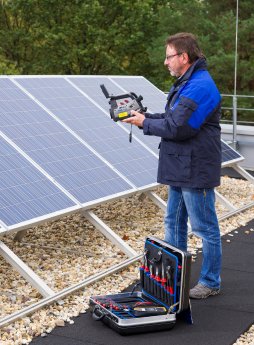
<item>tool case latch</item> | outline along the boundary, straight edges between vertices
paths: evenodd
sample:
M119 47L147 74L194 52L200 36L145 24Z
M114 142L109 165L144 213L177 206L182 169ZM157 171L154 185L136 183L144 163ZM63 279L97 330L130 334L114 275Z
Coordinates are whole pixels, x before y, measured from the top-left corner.
M92 311L92 317L95 321L99 321L103 319L105 316L105 314L98 305L95 305Z

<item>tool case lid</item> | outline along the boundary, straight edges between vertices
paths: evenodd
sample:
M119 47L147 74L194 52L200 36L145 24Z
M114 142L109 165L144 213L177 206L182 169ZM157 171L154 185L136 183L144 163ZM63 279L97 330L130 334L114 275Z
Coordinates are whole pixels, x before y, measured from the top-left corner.
M174 274L173 295L174 305L176 305L174 309L176 313L179 313L190 308L189 295L190 274L191 270L191 254L185 251L183 251L154 236L150 236L145 239L144 254L144 260L146 254L146 259L154 263L159 267L160 276L162 271L162 264L165 268L169 263L174 271L173 276ZM150 297L154 298L145 288L141 280L142 292ZM167 302L167 304L159 298L155 298L160 302L169 308L170 306Z

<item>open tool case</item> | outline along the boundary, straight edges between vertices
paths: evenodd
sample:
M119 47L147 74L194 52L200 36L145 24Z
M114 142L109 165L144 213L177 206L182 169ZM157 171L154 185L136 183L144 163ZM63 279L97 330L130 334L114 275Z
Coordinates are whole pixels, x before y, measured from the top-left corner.
M90 296L90 309L95 320L101 320L109 326L119 333L124 335L143 332L164 330L171 329L175 324L178 317L183 317L187 322L192 323L191 311L189 300L189 286L191 263L191 254L182 251L155 237L150 237L146 238L142 263L140 270L140 283L142 291L134 291L110 295Z

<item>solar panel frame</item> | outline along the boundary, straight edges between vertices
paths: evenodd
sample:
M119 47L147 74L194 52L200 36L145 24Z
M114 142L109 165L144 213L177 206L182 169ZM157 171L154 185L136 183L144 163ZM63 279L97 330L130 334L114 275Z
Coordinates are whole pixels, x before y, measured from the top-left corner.
M3 233L3 234L7 232L8 232L8 227L0 218L0 234Z

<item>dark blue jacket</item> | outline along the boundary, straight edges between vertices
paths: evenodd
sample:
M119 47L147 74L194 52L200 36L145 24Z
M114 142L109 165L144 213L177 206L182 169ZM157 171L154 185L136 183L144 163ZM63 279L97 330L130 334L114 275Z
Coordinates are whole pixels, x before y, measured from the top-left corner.
M207 69L205 58L200 58L193 64L182 77L178 79L169 92L165 113L159 114L151 114L147 113L143 125L143 131L145 135L153 135L161 137L158 172L158 182L164 184L181 187L198 188L212 188L220 185L221 155L220 126L219 124L221 112L220 104L221 102L221 97L217 88Z

